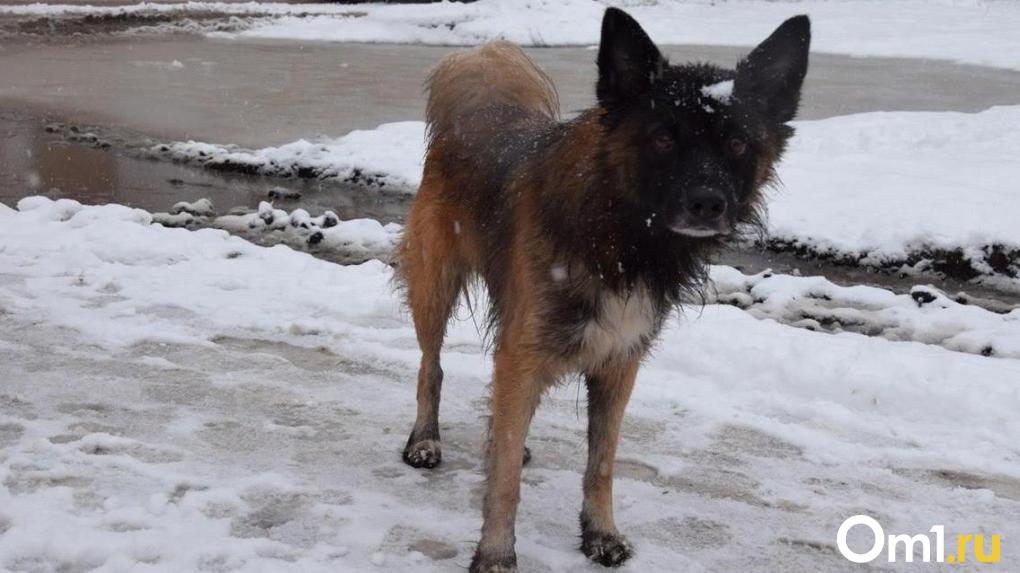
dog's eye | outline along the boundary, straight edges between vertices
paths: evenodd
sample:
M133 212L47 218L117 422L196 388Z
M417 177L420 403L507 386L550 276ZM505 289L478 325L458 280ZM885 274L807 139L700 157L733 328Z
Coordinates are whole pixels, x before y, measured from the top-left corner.
M653 137L652 144L654 148L657 152L664 153L671 151L674 145L674 139L670 134L663 132L657 134Z
M736 157L740 157L745 153L747 148L747 142L740 138L734 137L729 140L728 145L729 150L732 155Z

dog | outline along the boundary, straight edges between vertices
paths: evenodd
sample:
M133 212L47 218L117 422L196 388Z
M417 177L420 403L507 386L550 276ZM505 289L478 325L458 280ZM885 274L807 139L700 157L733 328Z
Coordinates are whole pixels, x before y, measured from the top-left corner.
M738 231L760 223L764 189L775 181L775 167L790 136L808 63L811 24L805 15L788 19L731 70L705 64L671 65L637 22L624 11L608 7L603 17L597 63L596 105L567 122L559 121L558 95L549 77L518 47L502 40L444 58L427 78L427 152L422 182L395 257L422 353L417 382L417 417L402 455L415 468L432 468L442 461L438 415L443 374L439 355L450 315L472 280L481 279L489 294L488 326L494 358L482 534L469 569L472 573L516 571L515 526L526 433L543 392L571 373L583 376L588 402L588 457L580 516L582 553L603 566L619 566L632 555L632 546L618 531L612 511L613 469L621 422L640 365L670 312L705 282L709 257Z

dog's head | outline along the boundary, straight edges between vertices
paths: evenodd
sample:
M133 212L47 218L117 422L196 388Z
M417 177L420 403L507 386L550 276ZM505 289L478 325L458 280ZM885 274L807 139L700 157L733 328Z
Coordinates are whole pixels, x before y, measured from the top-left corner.
M760 189L774 178L773 168L794 130L786 124L795 117L808 64L811 25L807 16L797 16L786 21L731 70L705 64L670 65L637 22L622 10L608 8L603 20L598 58L597 99L605 111L606 163L633 195L648 226L687 237L711 237L731 234L740 223L755 221L761 200Z

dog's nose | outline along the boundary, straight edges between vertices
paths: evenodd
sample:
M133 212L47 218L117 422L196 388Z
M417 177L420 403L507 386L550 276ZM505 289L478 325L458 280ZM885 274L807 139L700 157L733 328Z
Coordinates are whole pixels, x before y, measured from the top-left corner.
M713 222L719 219L726 212L727 204L725 197L718 191L711 188L701 187L689 190L685 202L685 209L691 217L704 222Z

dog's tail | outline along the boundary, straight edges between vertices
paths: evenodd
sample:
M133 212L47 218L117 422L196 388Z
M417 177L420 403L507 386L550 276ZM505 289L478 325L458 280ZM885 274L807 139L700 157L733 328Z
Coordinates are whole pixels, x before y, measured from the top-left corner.
M517 46L505 41L492 41L472 50L446 56L429 74L425 84L428 95L426 117L430 142L434 141L438 134L459 132L459 121L474 112L496 104L522 107L555 120L559 115L558 95L550 77Z

